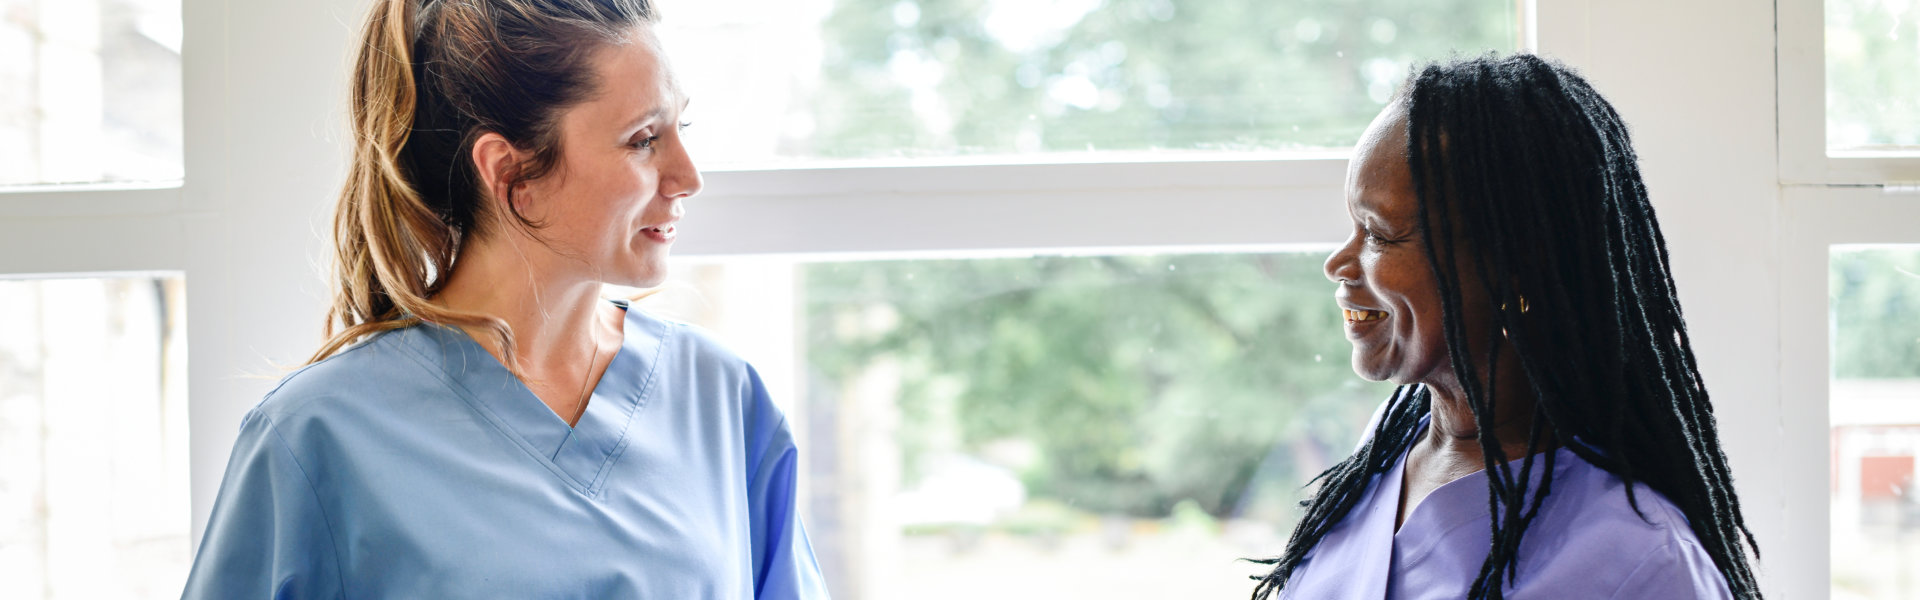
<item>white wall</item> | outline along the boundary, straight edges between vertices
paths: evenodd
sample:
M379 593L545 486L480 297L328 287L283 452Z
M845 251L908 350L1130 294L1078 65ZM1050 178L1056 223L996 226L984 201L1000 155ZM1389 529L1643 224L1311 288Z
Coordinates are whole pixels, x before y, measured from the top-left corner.
M1774 598L1817 598L1827 596L1825 553L1798 552L1788 545L1787 527L1792 518L1782 501L1789 486L1811 487L1824 500L1826 477L1790 479L1777 467L1793 452L1808 452L1824 465L1826 445L1794 449L1781 445L1779 310L1780 282L1775 232L1780 215L1775 98L1774 3L1745 0L1694 0L1683 2L1640 0L1577 1L1564 3L1543 2L1542 10L1584 11L1589 17L1583 36L1576 34L1565 54L1615 106L1630 125L1646 179L1668 241L1675 276L1701 368L1713 398L1721 432L1746 517L1767 559L1759 564L1764 588ZM1557 52L1551 30L1540 33L1545 51ZM1821 523L1820 549L1824 544L1824 513L1813 519Z

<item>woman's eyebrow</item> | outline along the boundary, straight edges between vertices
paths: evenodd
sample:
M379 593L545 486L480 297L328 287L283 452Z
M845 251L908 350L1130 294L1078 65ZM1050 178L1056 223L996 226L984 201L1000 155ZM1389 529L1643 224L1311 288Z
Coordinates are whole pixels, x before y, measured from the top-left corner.
M1374 197L1382 192L1369 192L1364 190L1354 196L1354 201L1350 203L1356 216L1363 214L1373 216L1384 220L1385 215L1379 206L1381 202Z
M628 121L621 131L630 131L636 129L641 125L646 122L660 118L665 115L665 109L664 105L656 105Z
M665 104L658 104L644 111L629 121L621 130L624 131L630 131L651 120L654 120L665 116L667 108ZM684 112L686 108L690 103L690 98L686 97L682 97L680 105L680 111Z

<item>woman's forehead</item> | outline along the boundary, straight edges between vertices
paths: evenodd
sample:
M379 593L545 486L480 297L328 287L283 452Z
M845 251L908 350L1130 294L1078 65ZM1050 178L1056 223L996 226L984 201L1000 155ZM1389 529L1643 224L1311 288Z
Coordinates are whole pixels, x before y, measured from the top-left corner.
M1410 211L1412 190L1411 174L1406 155L1407 131L1404 111L1391 104L1369 127L1357 146L1351 164L1347 183L1350 201L1356 210L1388 215L1393 215Z
M596 52L592 59L595 92L572 111L571 118L596 128L631 128L650 118L671 117L677 114L685 100L666 65L659 57L656 46L633 40L625 43L608 45Z

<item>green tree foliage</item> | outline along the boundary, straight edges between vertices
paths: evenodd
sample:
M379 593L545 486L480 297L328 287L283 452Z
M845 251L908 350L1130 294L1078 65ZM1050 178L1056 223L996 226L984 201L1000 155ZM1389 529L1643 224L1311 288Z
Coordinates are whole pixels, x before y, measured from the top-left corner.
M1257 511L1286 522L1306 480L1351 449L1367 416L1388 389L1356 379L1317 253L820 263L805 269L810 362L830 388L885 362L899 371L902 438L911 480L916 454L956 448L976 455L1013 440L1038 456L1020 468L1032 494L1090 510L1158 517L1186 499L1218 517ZM1512 0L1290 0L1284 3L1197 0L837 0L823 22L820 80L801 94L809 99L811 133L784 141L783 154L829 158L905 157L1120 150L1189 152L1350 147L1414 64L1455 54L1515 49L1520 29Z
M1834 378L1920 378L1920 248L1837 248L1831 253L1829 290L1832 319L1832 364Z
M1920 147L1920 0L1825 0L1828 132L1828 145L1835 148Z
M1516 4L1508 0L1292 0L1284 2L1226 2L1206 0L839 0L822 25L825 47L818 90L810 90L815 132L783 153L840 158L1101 150L1278 150L1304 148L1348 149L1414 64L1455 54L1517 48Z
M1176 503L1189 498L1216 516L1256 514L1286 520L1306 480L1351 450L1370 412L1390 388L1360 381L1349 368L1350 349L1321 266L1324 253L1305 253L884 261L818 264L804 268L809 361L826 381L847 381L879 360L896 360L903 378L899 401L909 464L934 441L953 436L959 450L976 454L995 442L1018 441L1037 449L1038 458L1021 473L1034 497L1057 500L1087 510L1163 518Z

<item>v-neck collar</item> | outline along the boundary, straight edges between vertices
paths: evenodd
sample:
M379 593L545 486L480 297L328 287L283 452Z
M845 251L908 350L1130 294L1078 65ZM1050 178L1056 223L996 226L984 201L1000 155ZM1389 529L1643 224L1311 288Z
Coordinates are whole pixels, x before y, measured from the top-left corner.
M1403 523L1396 525L1407 460L1413 445L1409 443L1394 466L1384 474L1368 516L1368 535L1391 539L1392 566L1385 574L1415 567L1444 542L1451 533L1462 527L1478 524L1485 528L1480 521L1492 519L1485 509L1487 504L1486 471L1482 470L1462 476L1437 488L1414 506ZM1558 480L1578 457L1564 447L1556 449L1554 476ZM1534 469L1529 475L1529 491L1536 494L1545 470L1544 452L1534 458ZM1429 425L1430 416L1422 416L1414 444ZM1387 582L1384 576L1377 582L1382 594L1367 597L1384 597ZM1516 474L1523 458L1508 461ZM1491 547L1490 538L1483 547ZM1456 507L1472 507L1462 511Z
M466 402L505 435L578 492L595 497L604 488L609 470L628 446L628 432L635 418L648 403L661 353L673 327L664 321L643 317L623 301L613 301L624 310L622 342L600 380L595 384L579 422L570 427L485 349L458 328L428 324L408 329L407 344L441 369L448 384Z

